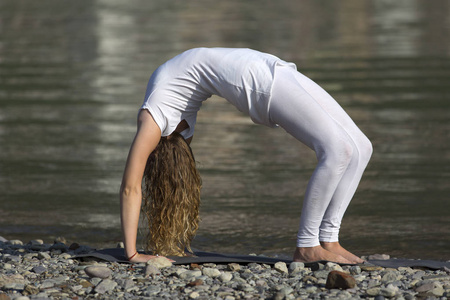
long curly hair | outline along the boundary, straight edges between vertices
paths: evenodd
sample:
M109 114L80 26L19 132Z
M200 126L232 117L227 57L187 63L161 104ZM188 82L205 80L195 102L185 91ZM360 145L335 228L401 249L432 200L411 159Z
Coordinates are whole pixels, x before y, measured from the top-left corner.
M182 136L176 132L167 137L162 137L159 143L148 159L144 173L143 188L143 204L142 209L148 223L148 230L145 249L164 256L186 256L185 249L192 253L190 245L199 226L199 217L201 178L196 166L194 156L190 147Z

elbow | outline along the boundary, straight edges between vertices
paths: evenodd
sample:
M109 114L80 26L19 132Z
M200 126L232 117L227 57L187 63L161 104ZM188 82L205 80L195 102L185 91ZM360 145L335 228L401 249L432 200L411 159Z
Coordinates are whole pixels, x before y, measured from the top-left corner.
M122 184L120 190L120 195L122 198L127 197L138 195L142 194L141 193L141 188L136 186L133 186Z

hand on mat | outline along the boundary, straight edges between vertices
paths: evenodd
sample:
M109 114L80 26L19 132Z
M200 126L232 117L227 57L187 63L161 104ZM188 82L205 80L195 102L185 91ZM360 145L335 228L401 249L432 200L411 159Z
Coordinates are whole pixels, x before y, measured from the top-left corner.
M174 260L167 258L163 256L156 256L152 255L140 254L139 253L131 259L130 262L135 263L145 263L151 259L158 257L163 257L170 261L171 262L175 262Z

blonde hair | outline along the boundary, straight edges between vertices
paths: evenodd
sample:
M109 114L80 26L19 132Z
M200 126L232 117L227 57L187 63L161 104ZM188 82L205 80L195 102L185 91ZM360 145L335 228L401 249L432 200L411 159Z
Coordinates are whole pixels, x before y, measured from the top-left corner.
M162 137L159 143L148 159L144 173L143 192L143 204L142 209L148 223L148 231L146 242L146 250L165 256L185 256L185 249L192 253L190 245L198 228L199 222L200 191L201 187L201 178L196 166L192 150L182 136L176 132L168 137Z

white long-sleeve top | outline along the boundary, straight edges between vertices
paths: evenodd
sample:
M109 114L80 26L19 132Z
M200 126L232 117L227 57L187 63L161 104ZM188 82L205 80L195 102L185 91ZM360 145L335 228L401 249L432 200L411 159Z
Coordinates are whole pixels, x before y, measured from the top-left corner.
M272 55L249 49L233 48L196 48L184 52L161 65L152 75L148 83L145 99L141 109L147 109L150 113L161 130L162 136L169 136L184 118L188 124L190 128L181 133L185 138L191 137L194 131L197 114L203 102L214 94L224 98L235 106L241 111L248 114L254 123L261 124L272 127L277 126L269 120L269 110L273 80L276 66L287 66L296 69L295 64L286 62Z

